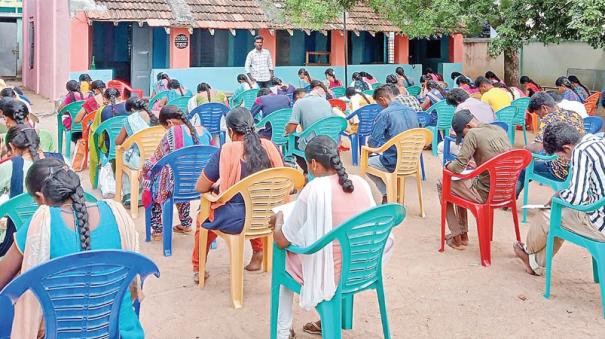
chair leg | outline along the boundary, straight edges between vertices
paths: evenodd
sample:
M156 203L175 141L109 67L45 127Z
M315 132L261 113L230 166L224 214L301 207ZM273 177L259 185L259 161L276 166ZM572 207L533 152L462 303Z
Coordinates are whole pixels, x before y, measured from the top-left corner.
M525 124L522 125L522 126L524 141L524 145L527 145L527 130Z
M172 199L167 199L169 200L165 201L162 207L162 215L163 237L163 244L164 256L172 256L172 235L173 213L174 203Z
M277 339L278 314L279 312L280 284L275 283L275 277L273 277L271 287L271 304L270 327L270 339Z
M271 272L272 270L273 245L273 238L271 234L263 238L263 271L266 272Z
M243 285L244 263L244 236L232 236L230 243L231 276L231 290L232 302L235 309L243 308ZM236 237L239 239L232 239Z
M386 301L382 279L376 283L376 289L378 300L381 317L381 319L383 330L383 337L386 339L390 339L391 337L387 311L386 305Z
M477 212L477 224L479 245L480 249L481 263L482 265L487 267L491 265L491 249L490 232L488 211L482 207Z
M342 335L341 330L342 326L341 309L341 294L337 294L329 301L324 301L317 305L316 309L320 315L322 331L322 339L341 339Z
M57 147L58 153L63 153L63 137L64 131L63 129L61 120L59 118L58 122L58 126L57 143Z
M524 183L523 190L523 205L528 205L529 185L529 180L530 172L534 172L530 170L529 166L525 171ZM526 223L527 221L527 214L528 212L526 208L523 208L522 217L522 223Z
M445 240L445 228L446 218L447 202L442 200L444 199L442 198L441 197L442 202L441 203L441 243L440 247L439 252L444 252Z
M131 189L130 198L130 213L133 219L135 219L138 217L139 201L139 182L137 174L138 172L131 171L129 177L130 185Z
M422 174L422 180L425 181L426 181L425 169L424 165L423 156L421 152L420 157L420 163Z
M517 209L516 203L512 203L511 206L511 210L513 218L515 231L516 240L521 242L521 239L519 227L519 223ZM493 228L493 208L492 210L492 230Z
M71 130L69 131L67 131L66 136L65 144L66 148L65 153L67 159L70 159L71 157L71 136L72 134Z
M119 203L123 202L122 201L122 197L123 191L122 193L123 183L123 174L124 174L122 166L116 161L115 182L116 182L114 200Z
M385 181L386 188L387 194L387 201L390 203L396 203L397 201L397 186L396 177L394 181L392 178L393 176L388 175L383 178Z
M208 230L204 227L200 227L199 232L199 245L198 252L199 284L199 288L203 288L205 285L205 274L206 268L207 254L206 256L207 248Z
M554 244L554 235L548 233L547 237L546 250L546 254L545 261L546 259L545 268L545 290L544 297L548 299L550 298L551 283L552 263L553 252Z
M396 180L397 184L397 201L402 205L404 205L405 201L405 194L406 190L405 185L405 181L406 177L404 176L397 176L395 180Z
M601 282L600 285L601 298L603 311L603 316L605 319L605 282ZM605 275L605 266L601 265L602 266L598 266L598 271L599 275Z
M353 328L353 316L354 298L354 294L347 294L342 297L342 330L349 330Z
M360 141L359 134L355 134L350 137L351 143L351 147L352 163L355 167L359 165L359 155Z
M439 130L435 128L435 132L433 136L432 143L432 154L433 156L437 156L438 154L438 149L437 151L438 143L438 136Z
M418 194L420 211L420 215L423 219L426 216L423 204L423 200L422 183L420 175L421 174L417 172L416 175L416 181Z

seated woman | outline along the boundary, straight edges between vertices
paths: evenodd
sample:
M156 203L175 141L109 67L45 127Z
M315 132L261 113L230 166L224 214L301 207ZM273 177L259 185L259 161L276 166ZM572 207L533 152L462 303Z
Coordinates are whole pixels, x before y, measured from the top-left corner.
M28 112L32 112L31 105L30 101L25 98L21 93L22 93L22 91L16 87L9 87L2 89L0 92L0 97L8 97L21 102L25 104L27 106Z
M405 86L402 86L400 81L399 80L396 75L392 74L391 74L387 76L385 82L386 84L390 84L396 86L399 91L400 94L408 94L408 92Z
M325 72L326 79L328 82L329 89L331 89L337 87L342 87L342 83L341 81L337 79L333 68L328 68Z
M296 89L293 85L283 82L281 79L274 77L273 76L272 81L273 86L271 87L271 91L275 94L280 95L284 95L288 96L293 99L294 91L295 93Z
M300 80L301 80L302 86L307 86L311 84L312 80L312 79L308 71L304 68L300 68L298 71L298 75Z
M361 91L369 90L371 88L369 84L363 80L362 76L358 72L354 72L352 75L352 81L350 85L350 87L354 87L356 90Z
M273 236L278 247L285 248L291 244L302 247L310 246L334 228L340 226L343 222L375 205L368 182L358 176L348 176L338 153L336 143L327 136L316 136L308 144L305 150L308 167L314 177L303 189L297 199L290 215L285 216L280 212L272 220L275 226ZM300 294L300 305L306 309L311 309L335 293L340 278L342 258L340 244L336 241L311 256L311 260L304 260L302 255L287 253L286 262L286 271L302 286ZM278 324L278 338L285 339L295 335L292 329L292 291L281 286L279 301ZM321 334L321 323L317 321L306 324L303 329L306 333ZM324 273L314 276L305 276L304 272L312 272L314 269ZM310 211L321 211L321 213L310 213Z
M105 105L101 112L101 123L113 117L126 115L128 114L126 109L125 102L121 102L121 96L118 90L114 88L107 88L104 93L103 97L103 101Z
M359 74L362 78L362 80L370 85L370 86L378 82L377 81L371 74L370 74L364 71L360 72L359 73ZM371 90L371 87L370 88Z
M425 76L424 79L425 80L422 84L423 86L423 90L425 97L421 104L421 109L426 110L434 104L440 101L445 99L446 94L444 89L436 82L430 79Z
M177 79L170 79L168 83L168 87L169 91L166 97L160 100L158 100L153 108L154 111L156 111L163 107L167 105L172 101L178 98L183 97L188 97L192 95L191 91L183 87Z
M238 87L234 90L233 95L234 98L243 92L248 90L258 88L258 85L254 82L253 82L244 74L239 74L237 77Z
M106 249L121 249L129 251L138 251L137 234L134 223L122 206L110 200L89 204L85 202L83 189L77 174L67 168L65 164L55 159L48 158L36 161L27 172L26 185L28 191L40 206L31 219L24 224L16 234L14 243L0 264L0 290L19 274L52 259L82 251ZM17 303L11 338L35 338L42 326L42 312L34 296L30 294L22 296ZM131 302L131 292L127 291L122 300L119 319L120 338L144 338L144 333Z
M79 79L79 91L86 96L87 96L92 92L91 85L93 81L89 74L80 74Z
M218 186L218 194L222 193L242 179L261 170L276 167L282 167L283 163L280 152L271 141L259 137L250 111L243 107L239 107L234 109L227 114L226 121L231 142L224 143L220 151L212 156L198 180L196 190L201 193L211 192L214 186ZM214 213L208 220L197 220L198 225L196 230L195 243L192 258L194 281L199 282L199 238L198 234L200 225L209 230L208 237L208 249L217 236L212 230L216 230L231 234L238 234L242 232L245 218L245 208L242 196L237 195L223 206L212 206ZM263 256L261 239L251 240L253 253L250 263L244 268L249 271L261 270Z
M540 85L539 85L527 76L521 76L520 81L521 86L522 86L525 91L526 95L527 96L531 97L532 96L536 93L542 91L542 89Z
M224 104L228 106L229 103L225 94L223 91L219 91L212 89L210 85L204 82L197 85L197 94L192 96L188 103L188 111L190 112L199 106L203 104L212 102Z
M104 93L106 86L104 82L100 80L96 80L92 82L90 87L92 96L88 97L80 110L74 119L76 123L80 123L86 114L91 114L89 113L95 112L103 105L104 101Z
M492 81L493 84L500 83L504 84L504 82L492 71L488 71L485 73L485 77L489 80Z
M405 73L405 70L401 67L397 67L395 71L399 84L400 87L409 87L414 85L414 81L410 79L409 78Z
M60 109L74 102L79 101L86 100L83 94L80 90L80 85L76 80L71 80L66 83L66 87L67 93L64 98L61 105ZM67 111L62 118L62 124L68 131L71 127L72 123L72 119L70 114ZM81 133L78 135L72 135L72 141L75 142L81 137Z
M34 124L30 120L29 116L30 112L27 105L20 101L13 100L3 105L2 110L5 120L5 125L9 128L19 124L23 124L33 128ZM56 150L53 137L48 130L37 128L35 129L40 139L40 149L46 152L53 152Z
M576 93L580 99L582 103L584 103L590 94L590 90L585 86L581 83L578 77L574 75L570 75L569 74L568 79L571 83L574 91Z
M161 92L169 90L169 89L168 85L170 80L169 75L163 72L159 72L157 75L157 81L154 86L154 87L151 98Z
M474 87L473 88L473 83L471 79L465 76L461 76L456 79L456 85L460 88L464 90L472 97L479 100L481 98L481 94L478 88Z
M369 96L358 90L353 87L348 87L346 90L345 95L348 100L347 107L349 111L349 114L354 112L358 109L364 106L375 103L374 99L370 96ZM356 115L353 119L352 123L358 123L358 118Z
M147 208L151 207L151 217L152 239L158 241L162 239L163 230L162 219L162 204L169 198L173 188L174 182L172 171L169 167L165 167L161 172L159 178L155 180L154 185L157 185L157 189L154 189L155 196L151 195L150 171L155 164L165 156L174 151L192 145L209 145L211 140L211 136L208 131L202 128L202 132L200 136L185 114L176 106L169 105L163 107L160 112L159 119L160 126L166 127L167 131L151 158L145 161L142 170L143 205ZM192 220L190 216L190 203L178 203L176 204L181 224L173 227L174 231L180 233L187 233L191 232Z

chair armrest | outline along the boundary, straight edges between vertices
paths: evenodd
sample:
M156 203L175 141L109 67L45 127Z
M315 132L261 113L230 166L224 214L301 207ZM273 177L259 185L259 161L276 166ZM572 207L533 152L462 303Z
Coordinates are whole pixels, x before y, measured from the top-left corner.
M605 198L599 200L591 204L573 205L566 201L565 201L558 197L554 197L552 200L552 205L559 205L563 207L583 212L592 212L604 206L605 206Z
M557 156L555 155L545 155L536 153L532 153L532 159L536 159L548 161L551 160L556 160L557 158Z
M463 180L473 178L486 171L487 169L482 168L484 167L483 165L476 168L470 172L465 174L459 173L455 173L446 168L443 169L443 173L444 181L446 177L449 178L455 178Z
M216 202L219 200L220 196L212 193L207 192L209 193L204 193L201 195L203 199L204 199L210 202Z

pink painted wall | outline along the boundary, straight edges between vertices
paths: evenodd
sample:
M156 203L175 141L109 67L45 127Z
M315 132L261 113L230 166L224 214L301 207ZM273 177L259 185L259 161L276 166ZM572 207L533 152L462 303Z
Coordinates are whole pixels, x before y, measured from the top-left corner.
M395 35L394 48L394 64L409 64L409 37L397 34Z
M330 62L332 66L344 66L345 64L344 40L344 36L341 31L332 30L330 33L331 35L330 58Z
M463 63L465 59L464 50L464 43L462 34L454 34L449 37L449 43L448 47L449 51L449 63Z
M276 48L277 50L275 31L273 35L270 33L269 29L261 29L259 33L264 39L263 42L263 48L268 49L271 54L272 59L273 61L274 66L275 65L276 59Z
M169 43L170 53L170 68L190 68L190 47L191 45L190 34L187 28L170 27L170 39ZM176 48L174 41L175 37L180 34L185 34L189 39L189 43L187 47L183 49Z
M90 32L91 28L88 24L87 19L84 12L78 13L72 18L70 28L71 38L69 71L74 72L81 71L85 71L89 69L90 61L91 41Z

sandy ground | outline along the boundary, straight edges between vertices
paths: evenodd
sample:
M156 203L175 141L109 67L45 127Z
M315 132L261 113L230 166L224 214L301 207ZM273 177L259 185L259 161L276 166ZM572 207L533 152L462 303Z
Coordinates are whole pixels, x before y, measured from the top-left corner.
M564 246L555 259L551 301L544 298L544 278L527 275L513 253L512 244L515 239L511 212L496 210L492 251L492 267L486 268L480 265L475 223L472 219L469 226L471 244L465 251L458 251L447 248L444 254L438 252L439 243L440 211L435 185L442 173L438 159L425 152L427 179L423 184L426 218L420 218L416 188L413 182L407 185L406 200L407 220L395 230L396 240L395 253L384 269L388 314L393 338L528 338L605 337L605 328L598 284L593 284L590 255L585 251L572 245ZM211 277L203 290L193 284L190 260L193 243L193 235L174 235L172 257L163 257L161 242L144 242L144 214L142 208L136 221L141 241L141 252L152 259L160 268L161 278L150 277L145 284L146 298L142 304L141 319L148 338L268 338L271 276L267 273L245 273L244 308L235 311L230 303L228 255L225 244L219 241L218 249L210 252L208 267ZM381 324L375 293L367 290L356 298L353 330L344 332L344 338L382 338ZM294 327L298 338L315 338L302 332L301 325L316 318L315 312L305 312L295 305ZM54 105L48 100L28 92L35 112L50 113ZM544 203L551 194L550 189L532 184L530 203ZM538 213L531 213L527 224L520 224L523 239L530 224L544 221ZM42 126L56 132L56 117L52 115L41 118ZM350 172L355 173L359 170L350 165L350 157L347 153L344 158ZM90 189L89 177L82 175L84 188ZM517 133L517 146L522 143L521 133Z

